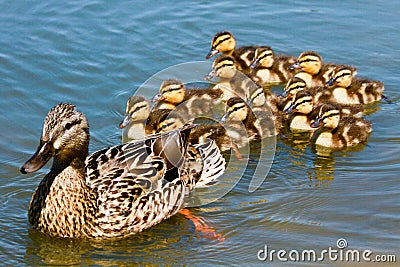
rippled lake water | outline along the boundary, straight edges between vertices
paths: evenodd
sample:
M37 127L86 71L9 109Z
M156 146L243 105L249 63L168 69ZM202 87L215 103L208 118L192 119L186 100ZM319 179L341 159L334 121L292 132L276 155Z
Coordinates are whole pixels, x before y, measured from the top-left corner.
M6 266L60 265L111 266L132 265L241 265L245 263L260 265L268 263L257 260L257 253L267 245L270 250L322 250L336 247L338 238L345 238L349 249L370 250L375 254L395 254L400 262L400 153L399 98L400 5L398 1L270 1L263 3L236 1L201 2L188 4L177 1L166 3L135 3L128 1L118 3L94 1L47 1L43 2L7 1L2 3L0 41L1 138L0 173L0 261ZM368 145L357 151L343 151L320 156L304 144L294 144L289 138L277 140L276 153L271 169L262 185L254 193L248 190L253 171L251 166L247 168L238 184L225 196L208 205L191 209L194 215L202 217L225 241L206 238L197 234L191 222L177 215L142 233L120 240L96 242L78 240L52 239L31 229L27 217L27 210L32 193L50 165L31 175L21 175L18 169L37 147L46 111L59 102L71 102L87 115L91 128L90 151L120 143L121 135L118 124L123 114L126 100L139 86L156 73L168 67L191 61L202 61L209 50L212 36L221 29L234 32L239 45L269 44L276 52L297 55L304 50L317 50L324 60L358 66L358 75L384 81L386 94L395 104L381 103L368 108L372 111L367 117L373 124L374 130L369 139ZM233 168L221 178L225 180L238 180L241 174ZM325 260L332 265L346 265L346 262ZM313 262L290 262L295 265L318 264ZM273 263L289 264L275 259Z

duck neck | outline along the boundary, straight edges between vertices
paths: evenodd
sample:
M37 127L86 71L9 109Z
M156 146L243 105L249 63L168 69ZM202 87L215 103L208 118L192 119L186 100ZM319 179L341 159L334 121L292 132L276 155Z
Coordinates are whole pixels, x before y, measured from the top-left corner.
M88 155L88 141L83 143L79 146L79 148L61 152L57 153L57 151L54 157L53 162L51 169L51 172L55 173L59 173L69 166L76 167L83 167L81 166L74 166L83 164L84 167L84 164L85 160Z

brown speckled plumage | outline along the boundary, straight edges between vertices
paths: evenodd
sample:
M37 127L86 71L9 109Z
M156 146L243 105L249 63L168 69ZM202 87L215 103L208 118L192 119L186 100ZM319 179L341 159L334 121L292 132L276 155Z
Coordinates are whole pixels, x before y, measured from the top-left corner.
M52 236L78 238L95 238L124 236L134 234L152 226L173 215L183 207L184 199L193 188L198 178L192 177L191 172L185 165L186 149L189 133L194 126L186 126L167 133L149 136L144 139L104 149L87 156L89 137L88 124L83 114L77 111L72 104L58 104L47 115L39 147L36 152L21 168L22 173L34 172L42 167L50 158L55 157L50 171L43 179L33 194L28 213L32 227ZM224 170L225 162L214 142L209 142L203 145L194 147L203 157L201 173L204 184L209 180L214 181ZM218 170L210 175L209 170L214 168Z
M321 127L314 134L311 139L314 144L332 148L341 148L353 146L359 144L366 144L369 135L372 131L372 127L371 123L363 118L358 118L350 116L341 116L341 110L334 104L323 104L319 109L319 113L315 120L310 126L314 128Z

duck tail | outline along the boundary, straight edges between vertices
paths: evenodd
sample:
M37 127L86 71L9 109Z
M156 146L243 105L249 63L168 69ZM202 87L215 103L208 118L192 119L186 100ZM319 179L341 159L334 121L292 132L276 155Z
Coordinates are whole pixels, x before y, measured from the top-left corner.
M195 185L196 188L201 187L205 187L216 183L218 178L224 173L226 164L225 159L221 153L218 147L214 141L210 139L206 143L193 145L200 155L202 163L202 168L200 176Z

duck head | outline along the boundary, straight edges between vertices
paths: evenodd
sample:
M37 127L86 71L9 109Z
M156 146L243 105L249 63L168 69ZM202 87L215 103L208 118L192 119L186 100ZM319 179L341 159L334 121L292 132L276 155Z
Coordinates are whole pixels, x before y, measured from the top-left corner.
M255 69L260 66L263 67L267 68L271 68L274 62L274 54L271 48L267 46L259 48L256 49L254 59L250 66L251 69Z
M307 89L307 85L306 82L302 79L298 77L293 77L289 79L284 89L284 92L279 96L284 97L294 97L294 94L295 96L297 92Z
M222 31L214 35L214 36L211 43L211 48L208 54L206 55L206 59L208 59L214 56L219 52L231 54L235 48L236 44L235 38L234 37L230 32L226 31Z
M165 101L163 102L174 104L172 105L177 105L183 102L184 100L186 90L186 86L180 81L175 79L171 79L163 81L160 87L159 92L152 100L158 102Z
M322 126L327 128L334 129L339 125L340 119L340 115L341 117L340 111L335 105L331 104L324 104L319 108L319 112L317 117L314 122L313 122L309 125L313 128L317 128Z
M132 96L127 101L125 114L123 119L120 123L119 126L121 129L126 127L131 121L141 120L145 120L148 116L150 112L150 109L148 101L142 96Z
M293 112L296 112L304 114L308 114L312 112L313 108L313 98L311 94L309 92L305 91L299 91L294 97L291 103L291 105L283 110L284 112L289 114Z
M315 75L319 73L321 69L322 65L322 60L321 56L317 53L313 51L308 51L301 53L297 60L297 62L289 66L289 69L299 69L312 75Z
M84 115L76 110L75 105L62 103L52 108L48 113L45 119L43 129L38 148L34 154L19 170L24 174L36 171L43 167L53 156L54 158L52 169L62 168L67 166L75 158L79 158L84 161L88 153L89 133L89 128L88 123Z
M335 85L339 87L346 88L350 86L352 81L353 76L353 72L349 67L345 66L339 66L334 69L330 79L325 83L329 86L331 86Z
M225 113L221 119L221 122L225 122L230 120L237 121L244 121L247 117L249 112L249 108L246 103L242 98L238 97L233 97L228 100L226 104Z

